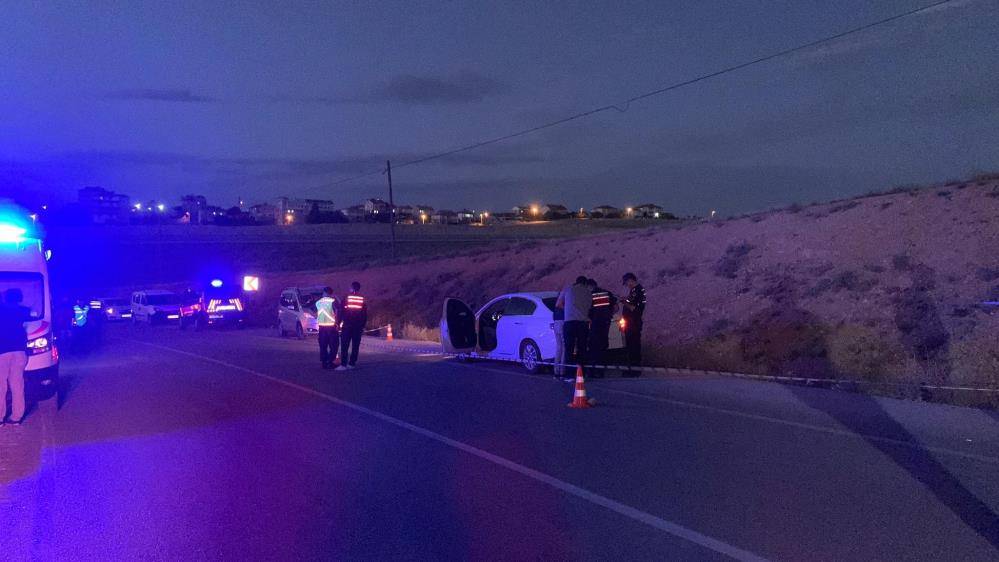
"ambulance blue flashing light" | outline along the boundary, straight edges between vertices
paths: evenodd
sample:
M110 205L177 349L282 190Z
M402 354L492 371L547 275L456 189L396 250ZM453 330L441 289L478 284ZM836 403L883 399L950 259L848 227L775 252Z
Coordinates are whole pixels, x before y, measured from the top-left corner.
M218 288L222 287L223 283L221 279L213 279L210 283L211 287Z

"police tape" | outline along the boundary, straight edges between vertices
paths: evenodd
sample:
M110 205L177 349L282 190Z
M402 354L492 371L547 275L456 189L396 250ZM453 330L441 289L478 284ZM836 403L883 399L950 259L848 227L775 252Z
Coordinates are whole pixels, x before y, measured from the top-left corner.
M828 385L887 386L920 390L937 390L970 392L999 393L999 388L983 388L942 385L934 385L916 382L867 381L851 379L795 376L764 375L712 370L706 370L656 366L633 366L617 364L573 364L538 360L530 363L537 366L568 369L571 371L582 365L584 370L599 371L611 370L680 376L711 376L773 382ZM383 345L367 340L366 344L383 351L418 354L424 356L430 355L463 360L471 360L475 359L495 362L514 363L520 365L528 364L524 359L486 356L466 353L447 352L438 347L409 347L398 345Z

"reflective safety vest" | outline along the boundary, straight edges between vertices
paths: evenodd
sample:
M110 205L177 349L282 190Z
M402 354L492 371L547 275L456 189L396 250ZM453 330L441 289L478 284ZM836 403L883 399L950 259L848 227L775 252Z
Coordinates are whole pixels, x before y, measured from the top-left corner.
M336 319L335 299L331 297L322 297L316 302L317 314L317 322L319 326L334 326L337 324Z
M606 307L610 307L612 303L610 293L606 291L598 291L593 293L592 298L592 307L597 308Z
M77 327L82 327L86 325L88 318L88 308L79 306L80 305L74 305L73 310L74 315L73 320L73 325Z
M346 297L345 309L350 310L360 310L364 309L365 300L363 296L356 294L351 294Z

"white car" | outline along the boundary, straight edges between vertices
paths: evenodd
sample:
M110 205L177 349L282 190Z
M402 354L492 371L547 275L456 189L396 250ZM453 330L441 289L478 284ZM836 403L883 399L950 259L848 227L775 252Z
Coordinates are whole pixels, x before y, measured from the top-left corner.
M282 337L293 333L297 338L302 339L308 334L318 333L316 302L323 296L323 287L306 287L304 288L287 288L282 291L279 302L277 332Z
M94 314L103 314L105 319L109 321L120 321L132 318L130 299L122 298L98 298L90 301L90 306Z
M133 323L144 322L148 323L173 322L179 321L180 296L173 292L162 290L145 290L133 292L131 299L131 310Z
M519 361L530 372L535 373L541 370L540 362L554 361L556 350L553 314L558 297L557 292L527 292L508 294L492 299L475 314L461 299L445 298L441 327L441 340L443 352L469 355L475 357ZM615 321L610 327L609 336L610 349L623 348L623 338Z

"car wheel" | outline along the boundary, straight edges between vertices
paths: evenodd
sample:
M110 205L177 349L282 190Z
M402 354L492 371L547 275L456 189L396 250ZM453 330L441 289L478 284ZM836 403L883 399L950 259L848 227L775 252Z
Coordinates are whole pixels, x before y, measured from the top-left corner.
M528 373L535 374L540 372L542 368L541 361L541 353L536 343L530 340L525 340L520 347L520 359L523 366Z
M296 326L296 331L295 331L297 339L302 340L306 339L305 338L305 333L303 327L301 323L297 323Z

